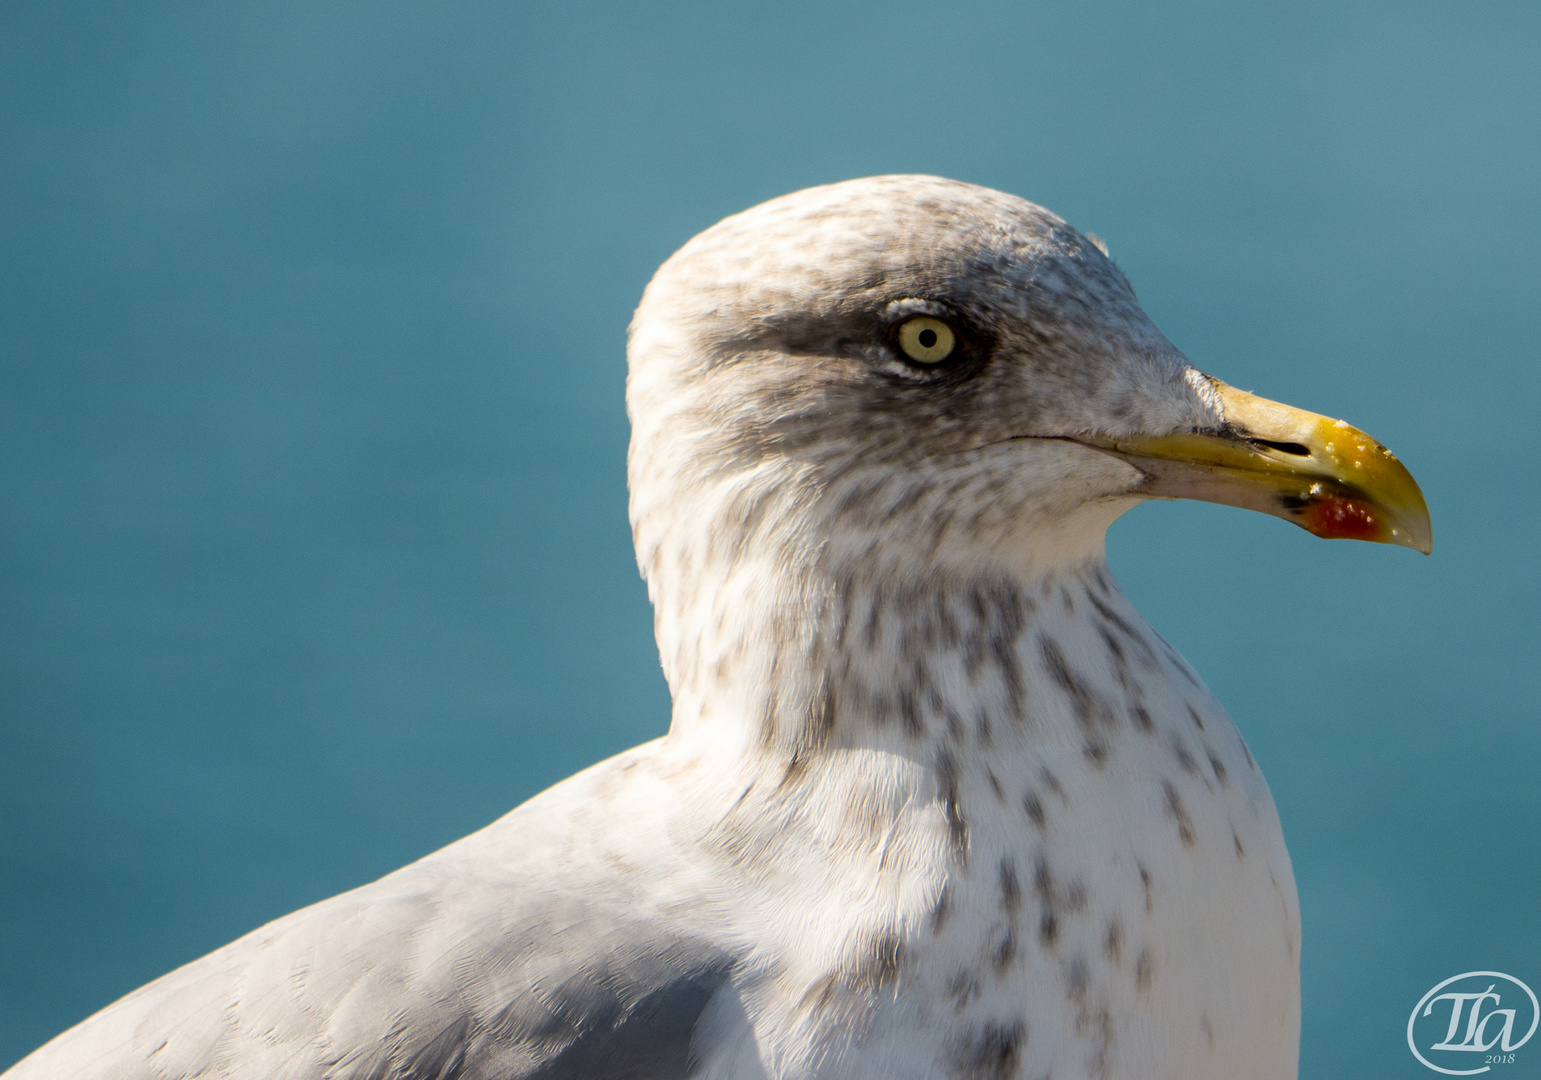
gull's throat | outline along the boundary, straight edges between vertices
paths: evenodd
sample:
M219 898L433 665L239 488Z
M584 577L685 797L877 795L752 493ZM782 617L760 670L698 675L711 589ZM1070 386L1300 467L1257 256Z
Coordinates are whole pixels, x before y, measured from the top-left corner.
M853 746L890 751L936 763L940 754L958 760L1017 743L1076 747L1086 762L1099 767L1114 758L1120 740L1139 730L1152 707L1146 687L1177 680L1199 688L1191 669L1147 627L1118 589L1101 558L1030 580L1003 573L974 574L940 571L921 580L876 574L773 576L747 564L724 576L718 588L696 592L697 604L659 623L660 642L675 695L674 738L732 738L745 753L798 758Z

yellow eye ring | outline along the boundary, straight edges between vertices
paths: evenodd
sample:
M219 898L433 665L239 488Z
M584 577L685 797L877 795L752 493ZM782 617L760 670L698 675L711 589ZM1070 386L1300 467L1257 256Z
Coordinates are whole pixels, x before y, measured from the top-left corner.
M927 316L917 316L906 321L897 328L897 341L900 348L909 359L917 363L930 365L940 363L952 354L958 342L952 327L940 319Z

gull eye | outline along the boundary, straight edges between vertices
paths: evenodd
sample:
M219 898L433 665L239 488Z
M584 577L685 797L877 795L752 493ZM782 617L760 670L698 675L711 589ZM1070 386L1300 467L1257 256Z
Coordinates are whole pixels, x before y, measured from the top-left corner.
M933 365L947 359L955 350L957 343L956 334L946 322L930 316L919 316L907 320L898 326L896 332L897 342L904 355L918 364Z

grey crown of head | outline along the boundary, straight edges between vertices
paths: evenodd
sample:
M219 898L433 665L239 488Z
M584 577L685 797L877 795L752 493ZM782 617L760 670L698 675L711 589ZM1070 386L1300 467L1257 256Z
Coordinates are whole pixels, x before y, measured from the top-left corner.
M950 522L972 513L977 528L951 528L940 549L981 537L996 547L1045 515L1062 518L1089 499L1122 493L1138 476L1129 466L1084 449L1022 438L1163 431L1218 422L1185 360L1145 315L1125 277L1097 245L1044 208L979 186L927 176L887 176L794 192L726 219L690 241L657 272L632 322L628 405L634 426L631 461L633 519L644 572L655 569L683 505L708 514L723 486L783 489L783 509L818 521L817 533L904 524L893 505L904 502L915 522L935 523L942 508L921 493L946 487ZM930 369L908 362L891 339L895 323L918 314L938 314L957 326L963 341L953 360ZM733 501L741 518L765 532L766 511L745 509L742 490ZM729 531L747 528L730 514L718 526Z

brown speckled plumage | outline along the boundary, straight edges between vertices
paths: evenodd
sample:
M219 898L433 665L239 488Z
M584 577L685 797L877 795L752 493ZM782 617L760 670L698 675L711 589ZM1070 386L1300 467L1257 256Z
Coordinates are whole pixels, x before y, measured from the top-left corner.
M1155 328L1105 249L1041 208L1005 194L935 177L880 177L796 193L729 218L686 244L650 283L630 331L631 525L675 708L669 736L571 778L477 834L377 883L285 918L145 988L28 1058L6 1080L406 1077L705 1080L1290 1079L1296 1071L1298 926L1293 881L1268 789L1223 710L1120 592L1103 559L1103 530L1140 498L1140 470L1074 439L1218 428L1224 420L1213 388ZM894 328L919 315L951 322L962 344L943 364L917 365L896 349Z

